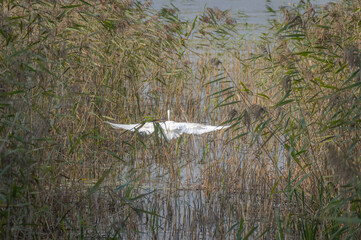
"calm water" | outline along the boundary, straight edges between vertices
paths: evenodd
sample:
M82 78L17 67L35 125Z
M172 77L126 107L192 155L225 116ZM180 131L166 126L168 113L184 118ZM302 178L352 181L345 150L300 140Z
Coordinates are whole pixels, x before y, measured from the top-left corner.
M293 5L298 3L300 1L290 0L225 0L221 1L217 0L153 0L154 3L153 6L156 9L160 9L164 6L169 6L172 4L177 7L180 11L180 15L184 18L189 19L194 19L194 17L203 12L205 8L212 8L217 7L222 10L230 9L231 12L236 19L241 19L245 20L250 24L263 25L267 25L267 19L273 16L266 11L266 6L270 6L273 10L278 10L280 6L288 6ZM330 2L330 0L314 0L316 1L311 1L313 4L320 5ZM248 17L244 18L244 14ZM332 0L333 2L336 0Z

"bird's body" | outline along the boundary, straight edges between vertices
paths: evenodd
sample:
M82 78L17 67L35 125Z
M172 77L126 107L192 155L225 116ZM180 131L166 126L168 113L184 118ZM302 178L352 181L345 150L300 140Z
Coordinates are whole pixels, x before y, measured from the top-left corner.
M137 131L140 133L148 134L152 134L158 126L162 130L163 134L159 134L165 136L167 140L178 138L182 133L189 134L194 134L198 135L210 132L228 128L230 126L215 126L205 125L197 123L177 122L173 121L155 122L148 122L136 124L117 124L106 121L104 122L110 124L114 128L119 129L123 129L131 131Z

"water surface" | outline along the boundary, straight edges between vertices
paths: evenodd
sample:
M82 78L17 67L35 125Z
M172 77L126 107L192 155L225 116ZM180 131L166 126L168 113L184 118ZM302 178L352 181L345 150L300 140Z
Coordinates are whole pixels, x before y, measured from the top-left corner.
M183 18L190 19L194 19L198 15L202 13L206 8L214 8L216 7L222 10L229 10L237 20L246 20L250 24L262 25L266 25L268 19L275 15L267 11L267 6L271 7L274 10L278 10L282 6L291 6L299 3L299 1L285 0L225 0L221 1L217 0L153 0L153 7L158 10L165 6L171 6L171 3L180 10L180 14ZM315 5L320 5L327 4L331 0L316 0L311 2ZM245 14L247 17L243 18Z

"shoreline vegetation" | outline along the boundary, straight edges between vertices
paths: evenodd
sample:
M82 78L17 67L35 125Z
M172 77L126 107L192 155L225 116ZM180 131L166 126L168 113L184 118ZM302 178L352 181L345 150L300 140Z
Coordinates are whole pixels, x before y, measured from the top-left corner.
M307 1L278 10L279 18L272 20L268 30L253 41L244 38L237 22L228 11L210 8L191 22L180 19L176 8L164 8L157 12L152 9L150 2L121 1L0 1L0 239L283 239L361 239L361 188L360 184L361 166L360 130L361 124L361 51L361 3L355 0L344 0L317 8ZM167 109L172 109L172 120L194 122L212 125L232 125L229 129L202 136L183 136L169 142L157 134L146 136L137 133L114 131L104 121L130 123L165 119Z

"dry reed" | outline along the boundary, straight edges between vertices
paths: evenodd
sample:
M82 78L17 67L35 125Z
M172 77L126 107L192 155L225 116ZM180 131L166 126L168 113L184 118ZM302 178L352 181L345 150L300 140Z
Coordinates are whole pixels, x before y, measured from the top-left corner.
M308 4L284 10L284 22L275 22L268 37L254 44L238 45L228 37L237 38L236 22L228 12L209 8L199 20L186 23L178 18L176 9L165 8L156 14L145 4L131 1L96 3L57 1L14 1L1 4L0 26L1 40L0 84L1 104L0 150L1 154L0 192L1 238L98 238L155 239L184 238L200 239L285 238L346 238L360 235L359 201L360 145L359 136L360 120L359 47L358 23L361 18L359 2L331 4L322 11ZM113 131L102 120L131 123L164 119L167 108L173 110L173 120L214 124L232 124L231 129L202 136L185 136L173 141L167 141L156 135L144 136L137 133ZM197 43L190 36L203 38Z

